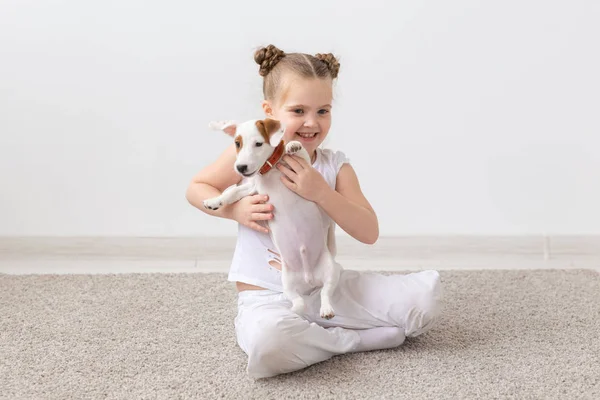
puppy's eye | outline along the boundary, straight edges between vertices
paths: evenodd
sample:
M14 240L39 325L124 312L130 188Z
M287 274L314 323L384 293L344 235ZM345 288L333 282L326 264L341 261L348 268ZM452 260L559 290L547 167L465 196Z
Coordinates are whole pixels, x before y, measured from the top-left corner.
M262 142L256 142L256 147L260 147L264 144Z
M240 143L236 141L235 144L236 148L239 149L240 147Z

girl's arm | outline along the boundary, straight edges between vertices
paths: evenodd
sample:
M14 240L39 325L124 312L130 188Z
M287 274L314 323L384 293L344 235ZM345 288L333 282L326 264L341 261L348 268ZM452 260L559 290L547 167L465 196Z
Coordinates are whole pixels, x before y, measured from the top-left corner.
M194 176L186 191L186 198L190 204L207 214L223 218L231 219L231 206L224 206L216 210L212 210L206 209L203 205L204 200L218 196L228 187L241 182L241 177L232 169L236 158L235 146L231 145L224 151L216 161L203 169Z
M335 190L330 189L329 186L323 191L323 195L318 198L316 202L343 230L356 239L366 244L374 244L377 240L379 236L379 229L377 215L368 201L363 194L356 173L350 164L344 164L338 173Z
M374 244L379 236L379 229L377 216L362 192L355 172L350 164L344 164L338 173L335 190L331 189L321 174L303 159L296 156L283 156L290 169L280 164L278 168L282 173L282 182L290 189L306 199L317 203L343 230L356 239L366 244Z

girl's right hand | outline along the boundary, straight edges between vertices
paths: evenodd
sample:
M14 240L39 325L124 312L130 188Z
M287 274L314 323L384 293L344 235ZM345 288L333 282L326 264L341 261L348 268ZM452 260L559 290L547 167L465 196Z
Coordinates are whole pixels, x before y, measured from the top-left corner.
M231 205L231 218L241 224L262 233L269 233L268 229L260 225L255 221L267 221L273 219L273 214L272 212L274 208L272 204L267 204L268 196L266 195L257 194L252 196L246 196L235 203Z

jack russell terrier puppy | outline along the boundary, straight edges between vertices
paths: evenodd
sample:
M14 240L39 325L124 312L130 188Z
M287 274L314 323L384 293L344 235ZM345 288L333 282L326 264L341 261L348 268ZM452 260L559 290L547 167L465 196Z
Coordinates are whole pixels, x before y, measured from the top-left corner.
M218 197L205 200L203 204L207 209L215 210L226 204L231 204L248 195L261 194L268 194L276 214L268 223L272 240L279 252L282 262L282 281L284 294L292 303L292 311L301 314L306 310L303 295L310 294L315 288L322 287L320 297L321 301L320 314L322 318L329 319L334 317L331 299L339 280L341 267L334 259L336 251L333 222L325 216L317 204L303 198L283 185L280 179L281 173L275 166L285 154L296 154L311 163L309 154L298 141L292 141L284 145L283 138L285 128L279 121L267 118L263 120L251 120L237 125L234 121L210 122L209 127L223 131L234 139L237 152L234 168L237 173L248 179L247 183L230 186Z

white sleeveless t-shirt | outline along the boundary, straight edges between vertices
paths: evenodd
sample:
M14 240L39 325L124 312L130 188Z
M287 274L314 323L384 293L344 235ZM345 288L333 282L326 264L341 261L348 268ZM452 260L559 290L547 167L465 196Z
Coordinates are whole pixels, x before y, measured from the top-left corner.
M237 241L228 277L229 281L238 281L276 291L282 292L281 271L271 266L268 261L275 260L280 261L274 253L278 252L269 234L258 232L239 223ZM331 188L335 190L337 175L343 164L350 162L343 152L317 148L317 154L316 159L312 166L322 175Z

